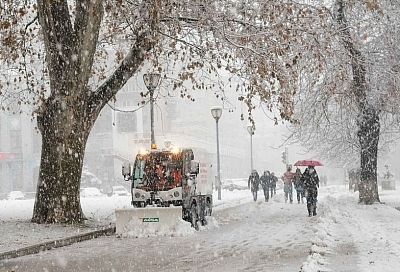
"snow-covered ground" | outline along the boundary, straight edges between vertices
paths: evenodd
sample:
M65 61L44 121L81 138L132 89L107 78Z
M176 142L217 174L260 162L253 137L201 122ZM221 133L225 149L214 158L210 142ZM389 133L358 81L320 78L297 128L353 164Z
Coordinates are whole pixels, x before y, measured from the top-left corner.
M304 271L377 271L400 271L400 211L396 209L400 201L400 191L381 191L380 196L382 201L388 205L376 204L369 206L361 205L357 204L358 193L352 193L346 192L345 188L335 187L329 187L324 190L324 196L320 202L320 207L322 212L318 218L314 227L315 236L312 242L311 254L304 265Z
M332 185L320 189L317 217L308 217L305 204L284 204L281 190L269 203L262 202L263 196L255 204L252 200L249 191L222 191L222 201L215 200L214 220L210 227L179 237L155 237L127 238L105 237L42 253L10 260L0 263L0 271L91 271L300 271L381 271L390 272L399 271L400 263L400 211L394 208L400 203L400 191L381 191L380 196L385 205L376 204L368 206L357 204L358 193L348 192L345 186ZM106 204L104 200L87 200L93 204L82 203L86 214L91 214L94 222L112 220L113 205L124 205L123 198L109 199L110 203ZM8 200L6 204L0 202L0 214L3 215L4 206L12 204ZM30 213L24 218L21 211L17 220L29 220ZM16 217L9 217L6 222L16 222ZM13 207L18 211L22 205Z
M90 231L111 224L115 222L115 209L130 207L131 196L114 196L110 197L104 196L102 197L81 198L81 202L84 213L89 220L85 225L76 226L44 225L36 224L29 222L31 218L34 204L34 199L20 200L0 200L0 230L2 237L0 240L0 253L3 252L35 244L42 242L49 241ZM214 192L214 210L218 210L235 206L251 201L250 195L249 191L245 190L241 191L237 190L232 191L222 190L222 200L217 200L217 192Z

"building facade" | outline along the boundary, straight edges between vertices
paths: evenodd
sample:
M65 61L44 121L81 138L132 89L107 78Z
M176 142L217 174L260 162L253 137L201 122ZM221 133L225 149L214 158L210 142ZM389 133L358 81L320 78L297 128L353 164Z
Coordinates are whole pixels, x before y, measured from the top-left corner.
M35 190L38 173L41 148L40 141L40 136L35 128L36 122L32 121L28 115L24 114L13 114L6 112L0 112L0 193L4 193L15 190L30 192Z

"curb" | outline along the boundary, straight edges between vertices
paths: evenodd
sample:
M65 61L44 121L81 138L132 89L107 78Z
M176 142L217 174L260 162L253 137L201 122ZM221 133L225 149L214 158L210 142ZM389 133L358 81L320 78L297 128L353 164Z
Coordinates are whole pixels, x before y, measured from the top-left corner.
M38 253L42 251L50 250L56 248L67 246L76 243L97 238L101 236L107 236L111 235L115 233L116 229L115 227L111 227L103 229L89 232L82 234L77 235L59 239L38 244L18 249L0 253L0 260L5 260L19 257Z

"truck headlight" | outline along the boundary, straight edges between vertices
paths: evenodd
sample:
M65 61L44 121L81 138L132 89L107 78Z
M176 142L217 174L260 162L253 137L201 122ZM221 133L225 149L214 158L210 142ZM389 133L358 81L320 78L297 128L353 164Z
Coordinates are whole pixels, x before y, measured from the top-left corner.
M179 197L179 195L180 195L178 191L175 191L174 194L175 197Z
M135 198L140 198L140 193L136 192L138 193L135 193Z

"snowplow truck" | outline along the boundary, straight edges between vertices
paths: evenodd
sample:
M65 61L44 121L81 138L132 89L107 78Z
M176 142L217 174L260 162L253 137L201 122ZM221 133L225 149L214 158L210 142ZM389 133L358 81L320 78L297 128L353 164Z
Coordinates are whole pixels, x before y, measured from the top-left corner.
M182 219L191 223L194 228L198 229L199 224L203 225L207 224L206 217L211 215L213 202L212 197L212 182L207 164L194 161L193 149L181 149L179 150L152 150L149 152L142 152L136 156L134 164L124 164L122 168L122 172L124 179L131 182L131 189L132 199L131 203L135 208L136 212L141 215L142 221L162 221L162 214L169 218L174 217L171 213L174 211L179 212ZM153 209L157 207L160 209Z

